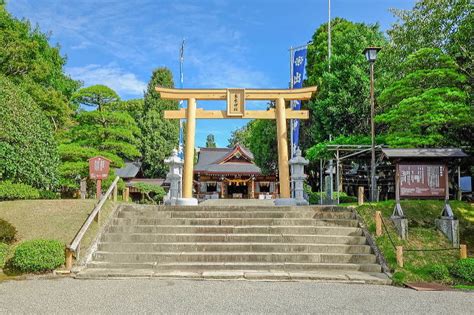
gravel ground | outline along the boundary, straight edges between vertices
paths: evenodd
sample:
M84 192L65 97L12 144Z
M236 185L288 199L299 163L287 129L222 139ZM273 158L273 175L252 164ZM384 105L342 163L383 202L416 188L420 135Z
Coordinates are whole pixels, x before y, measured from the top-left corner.
M474 314L474 292L418 292L408 289L386 286L306 282L261 282L239 281L201 281L141 279L115 280L75 280L68 278L47 280L43 279L18 281L8 281L0 283L0 313L130 313L293 313L297 314L316 313L353 313L401 314L405 313L442 314Z

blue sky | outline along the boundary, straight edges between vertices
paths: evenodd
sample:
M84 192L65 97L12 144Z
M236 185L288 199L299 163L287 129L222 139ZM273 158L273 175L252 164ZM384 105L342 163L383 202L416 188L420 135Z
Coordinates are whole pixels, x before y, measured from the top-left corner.
M131 1L107 0L10 0L7 7L14 16L27 19L38 24L43 31L51 32L51 44L59 43L63 54L67 55L66 71L74 78L82 80L86 86L96 84L105 84L116 90L123 99L142 97L153 68L164 66L172 70L176 85L179 86L179 49L182 39L186 39L184 70L184 87L201 88L245 87L250 88L287 88L289 78L289 47L306 43L319 25L327 21L327 0L303 0L299 1L281 0L236 0L170 1L148 0ZM411 8L415 0L332 0L332 17L339 16L356 22L379 23L385 31L395 20L388 8ZM218 146L226 146L231 131L245 124L246 120L199 120L197 124L196 146L204 146L207 134L214 133ZM209 109L225 109L225 104L214 102L200 102L197 106ZM252 102L248 108L267 108L265 103Z

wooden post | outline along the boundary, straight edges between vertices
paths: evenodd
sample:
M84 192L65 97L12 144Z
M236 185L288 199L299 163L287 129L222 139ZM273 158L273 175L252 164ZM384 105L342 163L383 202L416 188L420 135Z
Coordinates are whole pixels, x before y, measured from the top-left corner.
M358 189L358 204L359 206L363 205L364 201L364 188L363 186L359 186Z
M124 202L128 202L129 198L129 189L127 186L123 191L123 200Z
M113 201L116 202L117 200L118 188L117 183L114 187L113 192Z
M192 198L193 178L194 151L195 139L196 113L196 102L195 98L189 98L187 102L186 117L186 124L185 147L183 178L183 198Z
M376 235L377 237L382 235L382 222L381 213L380 211L376 211L375 214L376 233Z
M396 255L397 265L402 268L403 268L404 264L403 255L403 246L396 246Z
M101 179L97 179L96 182L96 199L101 199L101 184L102 180Z
M286 122L285 102L284 98L280 98L276 99L277 132L278 148L279 179L280 187L280 198L287 199L285 198L290 198L290 182L289 171L288 148L288 138Z
M461 244L460 247L460 259L466 259L467 257L467 245L465 244Z
M70 270L72 269L73 261L73 252L68 248L66 248L65 251L65 266L66 270Z

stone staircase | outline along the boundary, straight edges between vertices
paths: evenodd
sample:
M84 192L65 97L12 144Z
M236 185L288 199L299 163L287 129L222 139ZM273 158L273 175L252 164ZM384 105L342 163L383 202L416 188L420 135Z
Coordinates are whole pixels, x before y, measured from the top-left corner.
M226 279L295 280L323 280L386 284L391 280L383 273L352 212L340 208L319 206L297 207L204 206L188 207L126 205L122 207L103 232L92 258L75 277L80 278L129 277L154 277Z

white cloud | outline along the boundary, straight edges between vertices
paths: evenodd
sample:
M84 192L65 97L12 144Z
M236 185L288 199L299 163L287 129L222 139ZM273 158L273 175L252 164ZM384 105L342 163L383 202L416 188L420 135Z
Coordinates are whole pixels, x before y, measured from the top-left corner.
M146 83L138 79L135 74L125 71L117 66L111 65L102 66L95 64L90 64L83 67L69 67L65 69L73 78L78 79L84 82L86 86L98 84L106 85L115 90L120 95L141 97L146 87Z

